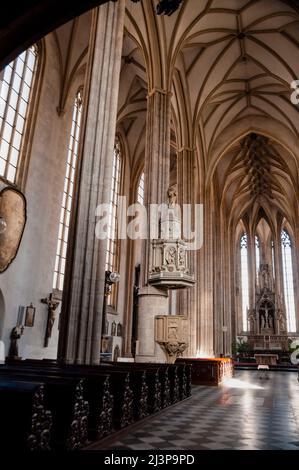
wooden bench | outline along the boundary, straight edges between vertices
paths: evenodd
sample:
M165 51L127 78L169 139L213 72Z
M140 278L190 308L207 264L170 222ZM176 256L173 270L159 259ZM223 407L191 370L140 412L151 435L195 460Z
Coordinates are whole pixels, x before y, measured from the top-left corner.
M45 408L44 399L44 387L43 383L39 382L34 383L22 381L18 381L5 377L0 383L0 448L3 450L16 450L21 451L32 450L50 450L50 443L52 423L52 415L50 411Z
M84 398L89 404L88 427L88 437L92 440L99 439L109 434L113 431L113 407L114 399L111 392L110 381L110 374L103 373L96 375L92 372L81 368L69 366L59 366L56 361L26 360L18 365L11 365L13 372L17 370L22 373L29 372L35 373L38 371L42 374L60 377L75 377L80 379L84 379L83 386L83 394Z
M110 386L114 404L113 409L113 428L118 429L122 428L130 424L134 421L133 404L133 392L131 386L131 377L129 372L121 369L120 371L112 369L108 371L105 366L79 365L47 364L36 363L38 361L24 361L24 369L29 370L37 370L46 375L55 374L63 377L70 376L82 377L87 382L96 380L97 378L106 377L109 375ZM111 399L108 408L111 409ZM112 431L108 426L107 430Z
M87 401L83 398L83 379L60 376L56 374L51 375L40 370L36 371L29 370L7 369L0 367L0 384L4 384L9 376L20 383L27 382L37 385L42 382L44 386L44 399L45 405L52 413L53 422L50 445L52 450L73 450L82 448L88 441L87 425L88 421L89 406Z

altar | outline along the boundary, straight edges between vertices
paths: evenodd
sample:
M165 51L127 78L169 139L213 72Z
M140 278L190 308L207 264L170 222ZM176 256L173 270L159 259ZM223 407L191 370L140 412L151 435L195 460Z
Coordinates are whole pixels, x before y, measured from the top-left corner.
M249 348L254 351L264 350L288 351L288 341L286 315L284 305L280 296L275 293L273 274L268 264L261 264L259 272L258 279L255 291L255 303L253 308L249 309L247 314L249 331L245 333L247 337Z
M274 354L255 354L254 357L256 360L258 366L263 365L261 366L265 366L276 365L279 358L278 355Z
M232 358L181 358L176 360L176 362L182 362L192 365L191 372L191 378L192 384L201 385L207 385L218 386L226 379L233 377L234 373L234 364Z

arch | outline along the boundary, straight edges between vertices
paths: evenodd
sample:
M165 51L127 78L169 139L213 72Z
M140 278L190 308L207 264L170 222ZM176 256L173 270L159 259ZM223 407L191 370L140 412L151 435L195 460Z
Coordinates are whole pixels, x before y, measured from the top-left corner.
M1 31L0 54L0 70L23 51L55 29L87 11L100 5L108 2L108 0L86 0L83 2L74 2L71 9L68 3L57 0L48 0L45 2L37 2L30 0L23 0L22 7L16 2L7 3L6 7L1 13L2 25L5 25Z

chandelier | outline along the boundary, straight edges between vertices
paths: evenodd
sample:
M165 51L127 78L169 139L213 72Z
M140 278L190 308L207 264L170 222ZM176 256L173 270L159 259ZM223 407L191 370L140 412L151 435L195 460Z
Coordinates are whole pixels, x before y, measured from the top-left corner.
M159 2L156 7L156 13L159 15L165 14L169 16L175 12L179 7L183 0L159 0ZM131 0L135 3L139 2L141 0Z

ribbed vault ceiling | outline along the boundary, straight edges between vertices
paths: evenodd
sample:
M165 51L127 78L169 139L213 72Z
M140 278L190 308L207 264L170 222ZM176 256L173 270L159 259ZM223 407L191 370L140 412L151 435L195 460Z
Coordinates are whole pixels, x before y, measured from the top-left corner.
M251 133L236 144L222 159L217 168L216 177L219 193L221 197L221 203L227 213L228 218L233 217L235 223L247 213L258 212L262 207L271 218L279 213L286 215L290 221L294 222L298 211L297 207L299 185L297 168L293 157L278 143L264 136Z
M135 49L129 52L132 62L132 74L143 81L141 87L159 87L172 90L172 104L173 120L176 124L176 133L179 146L188 146L197 150L200 171L208 187L213 180L219 190L222 206L232 214L236 207L242 208L241 212L251 207L258 211L261 206L268 211L280 211L289 216L297 214L298 198L298 166L299 108L290 102L291 82L299 78L299 10L297 1L286 0L185 0L178 11L169 17L157 17L154 13L156 1L144 0L139 4L127 3L126 27L128 37L134 39ZM140 102L132 104L127 109L142 107ZM144 96L143 111L147 107Z

